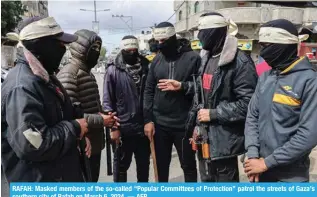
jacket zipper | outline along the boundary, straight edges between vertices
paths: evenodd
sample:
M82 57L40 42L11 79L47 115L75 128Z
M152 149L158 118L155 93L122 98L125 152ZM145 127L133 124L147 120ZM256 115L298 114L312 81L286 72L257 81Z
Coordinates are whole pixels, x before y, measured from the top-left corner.
M170 62L169 65L169 79L174 79L174 74L175 62Z

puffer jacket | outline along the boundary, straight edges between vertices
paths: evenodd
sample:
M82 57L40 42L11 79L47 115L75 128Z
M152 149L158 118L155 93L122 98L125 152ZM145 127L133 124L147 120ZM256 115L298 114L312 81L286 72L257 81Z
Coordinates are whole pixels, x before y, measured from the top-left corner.
M8 74L1 87L1 157L3 170L9 183L12 182L79 182L83 181L81 172L79 154L77 147L78 140L81 131L80 126L74 119L74 110L69 98L56 77L39 74L38 70L44 70L43 66L36 63L34 55L28 61L23 53L18 53L18 59L17 64ZM31 66L28 62L32 62Z
M246 123L245 133L246 139L245 144L248 158L264 158L265 163L269 170L265 173L274 177L278 180L284 182L301 182L309 180L309 155L311 151L317 144L317 74L313 69L307 58L305 57L299 59L282 72L275 70L268 71L261 75L255 93L250 102Z
M210 150L211 160L215 160L235 157L245 152L244 145L244 129L246 116L249 102L255 90L257 82L257 75L254 63L250 57L237 48L237 39L231 36L227 36L220 58L218 65L211 82L211 90L206 101L206 108L210 110L210 117L211 121L208 124L208 134L210 145ZM198 108L194 104L189 114L189 118L187 124L187 133L192 133L194 129L197 119ZM202 77L209 58L208 52L205 51L201 53L202 57L202 63L198 74ZM202 82L198 80L198 87Z
M89 49L92 44L97 40L101 41L100 37L99 37L93 32L87 30L76 33L79 38L78 40L70 45L71 58L69 63L62 68L58 74L57 77L60 81L66 90L70 97L72 102L80 102L85 117L88 123L88 130L87 137L90 139L92 147L92 155L96 154L100 154L101 150L103 150L105 146L105 140L103 118L98 113L102 111L99 92L98 87L96 80L94 76L91 72L91 68L88 67L86 63L86 57Z

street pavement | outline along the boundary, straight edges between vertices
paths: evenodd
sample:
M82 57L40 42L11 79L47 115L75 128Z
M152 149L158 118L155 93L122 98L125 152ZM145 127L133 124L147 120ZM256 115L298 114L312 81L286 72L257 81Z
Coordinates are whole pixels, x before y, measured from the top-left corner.
M183 172L180 166L176 149L173 149L172 154L172 159L170 167L170 171L169 182L184 182L184 179ZM310 169L310 182L317 182L317 146L312 152L310 155L311 166ZM113 181L112 176L107 176L106 165L106 152L104 151L103 150L102 157L100 173L99 182L111 182ZM134 159L128 171L128 182L137 182L136 173L136 167ZM240 182L248 182L248 180L246 175L243 170L242 164L240 161L240 157L239 159L239 164ZM149 182L154 182L155 178L154 180L153 162L151 158L150 175ZM200 177L198 181L200 182Z

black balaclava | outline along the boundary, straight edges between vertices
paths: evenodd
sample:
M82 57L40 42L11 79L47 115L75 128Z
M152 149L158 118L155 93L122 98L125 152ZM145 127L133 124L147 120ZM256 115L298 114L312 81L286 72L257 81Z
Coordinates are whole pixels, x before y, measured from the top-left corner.
M122 49L121 51L124 62L130 65L135 65L138 61L139 54L138 50L136 50L132 52ZM122 41L123 40L129 39L133 39L137 40L137 38L133 36L130 35L123 37Z
M158 51L158 41L157 41L153 38L148 41L150 50L150 52L155 53L159 52Z
M178 43L177 39L176 34L167 39L162 43L160 43L158 44L158 48L160 51L166 58L171 59L175 58L177 56L178 52L179 43ZM172 24L168 22L162 22L156 26L156 28L173 27L174 27L173 24Z
M58 68L62 59L66 51L66 48L64 44L60 41L51 36L47 37L45 37L37 39L22 41L23 45L38 59L44 68L50 75L54 73Z
M96 66L97 63L99 58L102 44L102 39L94 32L89 30L83 29L76 32L75 33L77 36L85 38L88 41L87 48L85 56L85 63L88 69L91 69ZM76 43L75 42L73 47L76 47ZM80 40L76 41L79 42L79 41ZM83 43L78 43L81 44Z
M286 68L297 59L297 44L281 44L271 43L271 44L264 46L263 44L260 53L260 55L268 64L270 66L274 69L280 70L284 70ZM296 36L298 36L298 32L296 28L290 21L283 19L279 19L277 20L273 20L261 26L264 27L272 27L281 28Z
M204 29L200 30L198 34L198 39L200 40L203 49L209 51L209 55L216 55L220 53L221 53L222 50L224 45L227 34L228 27L218 27L220 28L216 28ZM209 12L211 13L207 13L200 16L202 17L204 16L217 15L222 16L221 14L214 12Z

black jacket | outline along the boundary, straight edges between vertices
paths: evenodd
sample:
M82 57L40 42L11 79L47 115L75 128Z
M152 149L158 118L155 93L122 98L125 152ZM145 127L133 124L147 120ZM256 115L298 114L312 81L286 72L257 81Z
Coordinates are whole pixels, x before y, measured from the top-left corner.
M197 74L201 61L199 55L186 46L180 46L178 55L175 61L170 61L165 58L162 53L158 53L151 64L146 84L144 95L144 109L145 123L152 122L169 128L184 129L185 125L192 102L193 94L192 74ZM160 79L173 79L182 82L182 87L181 91L175 92L165 92L161 91L156 87Z
M243 52L237 49L237 39L233 37L229 36L226 39L224 47L220 57L218 67L212 79L212 90L208 96L207 102L207 107L210 111L211 122L208 124L209 128L208 132L210 144L211 159L214 160L236 156L245 152L244 145L244 126L249 102L255 90L257 82L257 75L254 63L250 57ZM196 121L197 111L197 106L193 106L187 125L188 132L193 132ZM208 53L202 56L202 65L199 71L199 75L202 76L208 61Z
M116 59L115 64L108 67L104 80L103 103L103 107L105 111L113 111L117 112L118 117L120 120L120 128L123 135L129 135L138 132L143 131L144 126L143 117L143 96L146 79L148 72L148 67L149 61L141 55L139 63L142 65L140 88L137 88L133 80L132 76L128 73L126 69L126 65L123 61L122 55L120 52Z
M4 172L9 182L75 182L82 181L79 159L79 153L77 149L77 139L80 133L80 127L78 123L73 120L74 115L74 111L70 100L62 86L55 77L50 77L50 81L46 82L42 76L33 74L39 71L39 67L43 68L42 66L34 65L30 67L24 55L20 54L17 65L12 69L3 83L1 91L1 130L2 164Z

